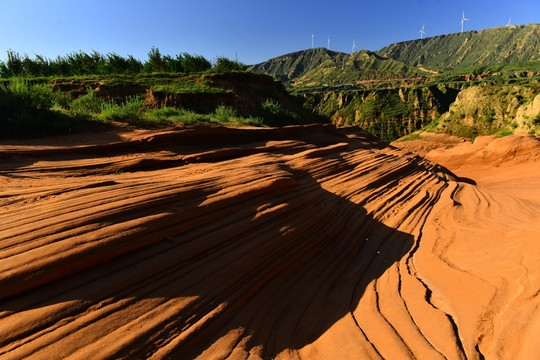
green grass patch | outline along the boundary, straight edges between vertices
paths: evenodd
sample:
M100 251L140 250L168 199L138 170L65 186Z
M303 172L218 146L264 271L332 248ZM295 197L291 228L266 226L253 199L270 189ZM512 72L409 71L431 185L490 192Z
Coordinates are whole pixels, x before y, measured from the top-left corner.
M137 96L134 96L126 98L125 102L118 104L112 101L106 102L101 105L101 111L99 114L99 118L103 120L109 120L134 124L140 122L144 117L144 105L141 99Z
M514 135L513 130L509 129L503 129L497 133L497 137L501 138L507 136Z
M423 138L417 133L413 133L406 137L396 141L397 142L401 142L417 140L423 140Z

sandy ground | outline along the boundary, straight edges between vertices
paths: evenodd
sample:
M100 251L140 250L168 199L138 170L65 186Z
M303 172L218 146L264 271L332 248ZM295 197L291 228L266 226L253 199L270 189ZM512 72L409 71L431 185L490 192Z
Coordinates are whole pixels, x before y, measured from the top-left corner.
M457 143L451 149L426 151L429 160L381 143L358 129L317 125L269 129L190 128L159 131L76 136L0 144L0 359L103 359L108 358L213 359L540 359L540 300L540 249L539 142L535 137L481 138L473 144Z

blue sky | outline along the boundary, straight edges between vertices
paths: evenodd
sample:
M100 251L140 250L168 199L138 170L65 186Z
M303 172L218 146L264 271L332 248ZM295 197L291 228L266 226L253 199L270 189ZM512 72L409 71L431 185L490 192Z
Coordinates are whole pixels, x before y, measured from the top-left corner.
M496 0L492 1L470 0L395 0L362 1L358 0L331 1L283 0L262 1L252 0L106 0L0 0L0 59L5 60L7 49L30 55L40 54L50 58L81 50L89 53L93 50L103 53L114 52L124 56L130 54L144 61L152 46L158 47L163 54L175 54L183 52L202 55L211 60L218 56L234 57L247 64L254 64L277 56L311 47L311 35L315 34L315 47L326 47L330 36L330 48L336 51L351 52L354 39L358 49L377 50L391 43L419 38L419 31L424 23L427 37L460 31L461 10L470 21L465 23L465 31L505 25L511 16L511 24L540 23L540 0Z

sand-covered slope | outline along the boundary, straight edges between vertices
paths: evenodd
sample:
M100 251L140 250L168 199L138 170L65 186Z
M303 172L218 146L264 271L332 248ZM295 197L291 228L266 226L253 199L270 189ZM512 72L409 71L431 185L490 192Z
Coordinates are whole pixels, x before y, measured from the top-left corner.
M540 220L540 204L457 180L449 171L427 160L383 144L356 128L340 129L321 125L275 129L192 128L111 136L104 139L68 138L69 146L55 146L53 141L0 145L0 359L107 359L112 358L195 359L539 359Z

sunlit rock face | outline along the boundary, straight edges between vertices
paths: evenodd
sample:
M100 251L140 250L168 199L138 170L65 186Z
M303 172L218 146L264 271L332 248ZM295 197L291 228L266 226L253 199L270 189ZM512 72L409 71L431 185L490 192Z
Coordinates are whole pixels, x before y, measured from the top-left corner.
M203 359L429 359L534 358L540 353L536 339L540 327L537 295L540 279L540 201L476 184L474 171L459 175L455 151L447 158L455 174L431 161L384 144L359 129L318 125L260 129L186 128L163 131L145 131L96 137L75 136L62 146L36 140L0 146L0 358L5 359L104 358ZM431 159L444 163L443 153Z

